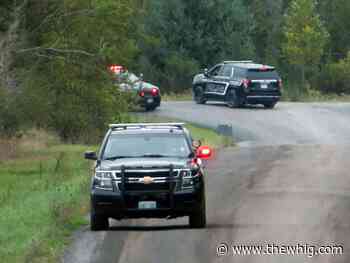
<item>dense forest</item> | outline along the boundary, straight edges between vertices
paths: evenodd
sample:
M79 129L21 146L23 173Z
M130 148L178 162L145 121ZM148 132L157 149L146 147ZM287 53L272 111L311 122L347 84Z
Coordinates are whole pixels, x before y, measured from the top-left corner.
M193 74L222 60L252 59L258 62L277 66L283 76L285 97L296 101L306 94L325 93L348 94L350 89L350 35L347 31L350 27L350 1L346 0L232 0L30 0L2 0L0 4L0 133L12 135L21 127L30 126L53 129L64 139L75 141L84 138L88 141L104 129L107 122L127 119L128 102L111 83L111 77L107 69L110 64L115 63L123 65L137 73L143 73L146 79L158 84L164 93L189 91Z

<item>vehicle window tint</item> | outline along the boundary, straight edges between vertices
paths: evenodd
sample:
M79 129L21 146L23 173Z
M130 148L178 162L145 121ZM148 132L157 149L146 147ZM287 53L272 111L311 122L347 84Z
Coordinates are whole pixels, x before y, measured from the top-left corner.
M246 70L241 68L235 68L234 73L234 78L245 78L246 76Z
M112 134L108 141L103 155L103 159L111 158L117 156L125 156L136 157L146 155L162 155L176 157L187 157L190 153L190 149L185 136L181 135L167 134L138 134L134 135Z
M128 75L128 80L133 83L139 81L139 78L134 74L132 73Z
M214 67L210 72L210 76L217 76L219 73L222 67L222 65L221 65Z
M278 79L279 77L278 73L274 70L270 71L258 71L254 70L254 71L249 70L248 73L247 77L250 79Z
M135 74L131 73L125 73L127 72L119 74L116 77L117 83L134 83L138 81L139 81L139 79Z
M136 81L136 82L132 84L132 87L133 89L138 91L141 90L142 83L140 81Z
M223 68L220 73L221 76L229 77L233 76L232 75L233 66L229 65L225 65L224 67L223 65Z

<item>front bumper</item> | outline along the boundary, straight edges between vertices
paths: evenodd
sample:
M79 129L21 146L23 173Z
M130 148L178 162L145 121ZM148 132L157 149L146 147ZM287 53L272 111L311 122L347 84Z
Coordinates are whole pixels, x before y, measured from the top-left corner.
M108 191L97 189L92 190L91 195L91 206L95 213L98 214L117 219L130 218L162 218L169 217L174 218L188 215L197 207L200 202L202 197L201 193L202 189L198 186L193 189L179 192L132 192L124 193L112 191ZM157 209L139 209L137 203L141 201L157 201Z

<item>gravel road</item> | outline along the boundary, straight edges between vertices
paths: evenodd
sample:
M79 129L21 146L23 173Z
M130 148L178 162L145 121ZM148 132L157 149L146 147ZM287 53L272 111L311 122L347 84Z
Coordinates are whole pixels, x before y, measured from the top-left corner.
M208 165L207 188L207 200L208 228L203 230L192 230L187 227L187 219L165 220L136 220L117 222L113 220L113 228L108 232L91 233L86 227L76 234L72 245L65 253L61 261L70 263L77 262L133 262L151 263L180 262L242 262L246 263L265 262L319 262L350 262L350 177L349 173L350 139L350 104L308 103L280 103L274 110L252 107L241 109L230 109L221 104L196 105L191 102L169 102L162 105L154 114L178 118L214 128L221 124L228 124L233 126L234 135L240 146L220 151ZM222 243L230 245L258 245L263 247L265 255L235 255L230 247L226 256L217 256L217 247ZM320 247L338 245L343 248L343 255L312 255L313 247L317 253ZM285 246L300 244L298 256L271 255L271 252L285 252ZM307 250L301 247L308 245Z

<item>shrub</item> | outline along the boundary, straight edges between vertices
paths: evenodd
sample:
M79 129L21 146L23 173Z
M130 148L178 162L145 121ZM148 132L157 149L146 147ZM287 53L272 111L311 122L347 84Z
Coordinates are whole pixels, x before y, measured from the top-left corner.
M350 51L349 51L346 58L342 59L335 63L331 63L326 66L321 73L318 83L323 91L335 93L339 94L343 93L350 94Z
M12 94L5 90L1 88L0 89L0 135L8 137L14 136L19 127L18 108L17 110L16 103L16 95Z
M177 54L174 54L165 60L165 66L162 86L176 93L182 92L187 89L189 89L192 81L193 76L199 71L199 67L196 61L192 60L194 59L185 58Z

